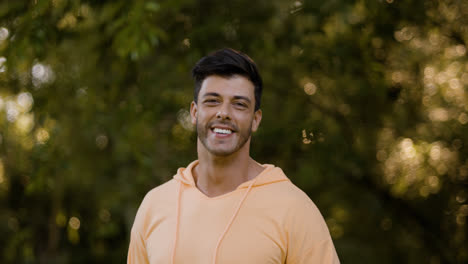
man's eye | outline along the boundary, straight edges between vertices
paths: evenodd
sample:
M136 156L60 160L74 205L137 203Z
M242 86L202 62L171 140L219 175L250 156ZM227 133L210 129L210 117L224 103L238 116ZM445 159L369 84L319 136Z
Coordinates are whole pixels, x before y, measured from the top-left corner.
M203 102L211 104L213 103L217 103L219 101L215 99L208 99Z
M244 103L236 102L238 103L235 103L236 106L244 108L248 106Z

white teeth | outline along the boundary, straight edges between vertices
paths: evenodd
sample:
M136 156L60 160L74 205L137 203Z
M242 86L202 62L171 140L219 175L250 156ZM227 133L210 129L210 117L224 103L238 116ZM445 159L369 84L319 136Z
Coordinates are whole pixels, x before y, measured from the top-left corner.
M231 130L225 129L215 128L212 130L216 133L225 134L231 134L232 132Z

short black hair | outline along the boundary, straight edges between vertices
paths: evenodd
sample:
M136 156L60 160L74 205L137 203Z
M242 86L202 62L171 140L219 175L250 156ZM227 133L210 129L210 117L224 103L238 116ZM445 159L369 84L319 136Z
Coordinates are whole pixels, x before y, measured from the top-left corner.
M197 102L200 89L203 82L206 78L212 75L218 75L224 77L230 77L234 75L240 75L249 79L254 84L255 106L255 111L260 109L262 89L262 79L255 63L250 57L243 53L230 48L225 48L213 52L202 58L197 62L192 70L192 76L195 80L194 95L194 101Z

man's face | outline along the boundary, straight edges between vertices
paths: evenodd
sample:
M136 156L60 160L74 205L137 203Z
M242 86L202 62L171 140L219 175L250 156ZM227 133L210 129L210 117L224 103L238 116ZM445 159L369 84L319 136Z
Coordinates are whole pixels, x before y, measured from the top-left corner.
M203 82L198 97L198 103L192 102L191 107L191 112L192 122L197 128L198 137L205 149L212 154L218 156L227 156L232 154L245 147L249 148L251 133L256 131L261 120L262 115L261 110L254 111L255 105L254 86L251 81L244 77L239 75L235 75L227 78L215 75L207 77Z

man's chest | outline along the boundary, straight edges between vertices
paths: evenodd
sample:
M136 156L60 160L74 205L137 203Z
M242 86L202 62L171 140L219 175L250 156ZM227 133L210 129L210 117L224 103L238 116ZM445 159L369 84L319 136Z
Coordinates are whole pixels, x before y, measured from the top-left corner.
M226 264L233 263L279 264L285 262L287 251L287 241L284 229L279 221L264 212L252 210L247 207L236 217L230 227L226 229L232 213L228 214L214 210L205 212L199 208L192 208L181 213L178 226L176 228L176 218L157 219L151 227L146 240L146 247L150 263L169 263L177 228L177 240L175 248L175 263L186 263L201 264L212 263L213 257L216 253L216 263ZM223 233L225 233L218 247L217 246Z

